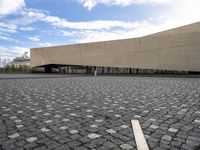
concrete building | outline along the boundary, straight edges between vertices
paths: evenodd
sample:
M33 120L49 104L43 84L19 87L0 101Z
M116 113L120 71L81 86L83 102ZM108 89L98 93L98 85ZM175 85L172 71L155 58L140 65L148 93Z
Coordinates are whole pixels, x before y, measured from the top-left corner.
M67 66L66 72L70 73L69 70L77 70L77 69L81 72L86 72L84 73L93 72L97 68L99 73L132 73L141 69L152 71L153 70L185 71L200 71L200 22L196 23L173 29L158 33L138 38L134 38L119 40L108 41L88 43L68 45L57 46L51 47L35 48L31 49L31 67L45 67L45 72L51 72L52 68L57 68L60 66Z

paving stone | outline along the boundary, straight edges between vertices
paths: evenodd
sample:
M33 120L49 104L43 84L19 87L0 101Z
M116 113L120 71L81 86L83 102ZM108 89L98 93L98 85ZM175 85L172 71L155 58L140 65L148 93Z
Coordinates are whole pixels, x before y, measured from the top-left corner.
M20 141L15 143L16 145L21 147L27 143L23 140Z
M64 138L60 139L59 142L60 143L65 144L63 143L67 143L71 141L72 140L67 137Z
M74 148L81 145L81 143L77 141L72 141L66 144L70 147L73 148Z
M101 135L93 133L90 133L87 137L91 139L95 139L101 137Z
M14 116L10 117L10 119L16 119L17 117L18 116ZM9 115L8 113L7 115ZM4 114L4 116L5 116L5 115Z
M128 144L123 144L119 146L124 150L128 150L133 149L133 146L132 146Z
M178 141L172 141L171 144L171 146L178 148L180 148L182 144L182 142Z
M79 132L76 130L70 130L69 133L71 134L75 134Z
M47 147L43 146L39 146L39 147L34 148L34 150L48 150Z
M91 142L94 143L99 146L99 145L103 145L107 140L101 137L96 139L95 139Z
M109 148L110 149L116 147L116 145L110 142L106 142L103 144L106 148L107 146L107 150Z
M116 131L112 129L109 129L105 131L111 134L117 133L116 132Z
M196 123L200 123L200 119L198 120L199 119L195 119L194 122Z
M60 115L56 115L53 117L59 118L62 116Z
M142 116L137 115L133 116L136 118L140 118Z
M15 120L13 121L17 123L22 122L22 120Z
M174 132L174 133L178 132L178 129L173 128L169 128L168 131L170 132Z
M86 150L88 149L82 146L79 147L75 147L74 150Z
M62 121L67 122L71 120L68 119L62 119Z
M193 140L199 142L200 142L200 135L199 137L189 136L188 135L188 139Z
M169 115L165 115L166 118L171 118L173 116Z
M34 119L37 119L37 116L33 116L30 118Z
M119 126L124 129L129 127L130 126L124 125Z
M182 109L178 111L177 114L181 114L179 115L184 114L187 112L187 109Z
M155 138L151 136L152 137L148 138L148 141L153 142L159 142L160 139L159 138Z
M17 128L21 128L25 126L23 125L16 125Z
M92 118L94 117L92 115L88 115L85 117Z
M88 143L90 140L86 137L82 137L78 140L81 141L83 143Z
M94 128L98 128L98 126L96 125L90 125L90 127Z
M82 136L78 134L74 134L70 136L70 139L75 140L79 139L79 138Z
M37 137L30 137L25 139L27 140L25 141L29 142L33 142L37 140Z
M113 115L118 118L122 116L118 114L117 114Z
M182 149L187 150L194 150L195 148L196 147L188 144L182 144L181 147Z
M53 150L67 150L71 148L67 145L62 145L57 147Z
M44 128L39 129L43 132L47 132L51 130L46 128Z
M145 136L145 139L148 139L152 136L147 135L143 135Z
M189 139L188 140L187 138L186 143L193 146L199 146L199 142Z
M95 122L103 122L105 120L102 119L98 119L100 120L95 120Z
M154 122L155 120L156 122L156 119L150 118L149 120Z
M46 113L42 115L46 116L49 116L51 114L49 113Z
M152 125L148 127L155 129L159 128L159 127L155 125Z
M86 110L86 112L92 112L94 110Z
M164 135L162 138L162 140L171 141L172 139L172 137L168 135Z
M45 120L47 121L43 121L48 124L54 121L52 120Z
M60 127L61 130L65 130L69 127L65 126Z
M14 134L7 136L12 139L16 138L20 136L18 133L14 133Z
M25 144L23 147L26 149L33 149L38 146L35 142L33 142L31 143Z

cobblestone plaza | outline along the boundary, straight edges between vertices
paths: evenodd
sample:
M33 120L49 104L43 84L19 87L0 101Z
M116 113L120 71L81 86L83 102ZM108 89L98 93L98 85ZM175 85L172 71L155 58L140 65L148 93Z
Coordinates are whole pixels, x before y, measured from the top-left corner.
M114 149L112 150L125 149L136 149L136 145L133 132L131 125L131 120L135 119L139 120L144 134L150 149L161 150L170 149L174 150L178 149L188 150L199 149L200 141L200 78L172 78L150 77L129 77L105 76L95 77L91 76L75 77L63 77L46 78L0 79L0 149L4 150L16 149L28 149L41 150L45 149L66 150L70 149L81 150L92 149L101 150Z

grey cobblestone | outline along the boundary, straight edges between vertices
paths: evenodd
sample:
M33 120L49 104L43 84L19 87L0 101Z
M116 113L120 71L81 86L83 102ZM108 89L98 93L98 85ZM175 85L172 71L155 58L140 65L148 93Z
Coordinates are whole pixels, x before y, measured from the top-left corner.
M110 149L114 150L121 149L136 149L135 141L130 121L132 119L138 119L140 123L150 149L158 149L162 150L167 149L181 149L186 150L198 148L200 144L200 107L199 103L200 99L200 78L163 78L141 77L88 77L51 78L39 78L0 80L0 149L5 150L16 149L64 149L98 149Z

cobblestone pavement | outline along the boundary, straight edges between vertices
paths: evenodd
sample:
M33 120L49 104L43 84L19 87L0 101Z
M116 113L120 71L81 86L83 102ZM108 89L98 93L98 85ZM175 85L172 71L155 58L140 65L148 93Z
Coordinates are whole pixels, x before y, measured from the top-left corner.
M66 77L66 75L56 74L44 74L40 73L42 74L38 74L34 73L36 74L0 74L0 80L9 79L16 79L25 78L23 79L32 78L56 78L63 77L61 78ZM70 76L69 74L68 76Z
M132 119L138 119L141 125L150 149L160 150L169 149L177 150L180 149L188 150L193 149L198 149L200 142L200 78L164 78L142 77L69 77L67 78L55 78L0 80L0 149L4 149L8 150L13 149L31 149L38 150L49 149L64 150L71 149L80 150L91 149L104 150L111 149L115 150L122 149L136 149L136 146L130 121Z

